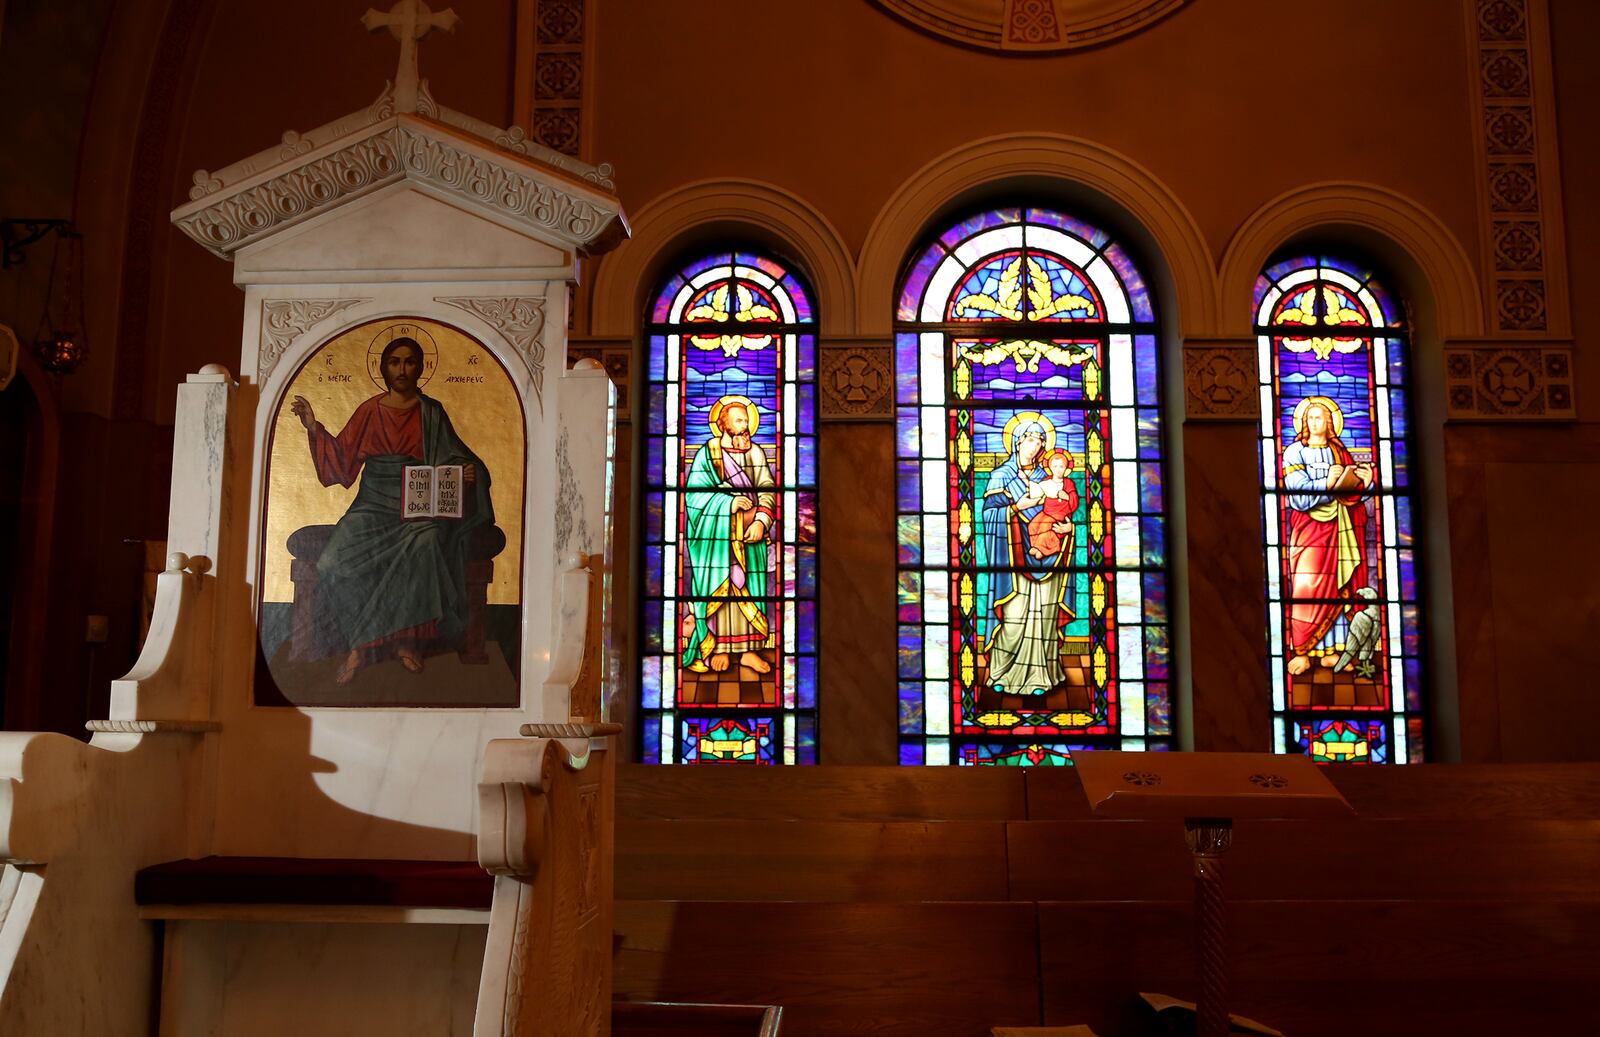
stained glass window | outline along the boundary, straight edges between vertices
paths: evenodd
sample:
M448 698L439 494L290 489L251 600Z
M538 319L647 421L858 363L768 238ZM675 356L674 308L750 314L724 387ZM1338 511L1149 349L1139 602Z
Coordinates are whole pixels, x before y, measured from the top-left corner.
M1321 761L1419 762L1423 759L1421 638L1415 502L1409 462L1408 336L1402 306L1361 266L1337 257L1301 256L1269 266L1257 281L1254 298L1261 388L1261 454L1274 743L1277 752L1304 752Z
M1100 230L1059 212L1025 207L988 210L951 226L914 259L903 278L897 313L899 716L902 764L1046 765L1067 763L1072 752L1096 748L1166 749L1172 734L1157 326L1142 276L1124 250Z
M712 764L809 764L816 758L817 622L815 323L809 292L785 265L757 253L721 252L691 263L669 277L647 316L647 394L641 676L642 759L646 762Z

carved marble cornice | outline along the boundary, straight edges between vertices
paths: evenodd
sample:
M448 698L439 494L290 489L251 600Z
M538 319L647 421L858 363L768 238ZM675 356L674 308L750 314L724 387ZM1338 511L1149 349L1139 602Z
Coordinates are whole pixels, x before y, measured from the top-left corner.
M548 158L540 146L508 131L498 131L504 144L479 132L493 127L450 112L451 126L427 116L399 112L373 121L358 115L285 142L282 148L255 156L218 173L197 172L191 202L172 212L173 223L210 251L225 259L241 248L392 183L409 180L443 192L541 238L555 238L590 256L608 250L628 235L619 200L597 181L578 178Z

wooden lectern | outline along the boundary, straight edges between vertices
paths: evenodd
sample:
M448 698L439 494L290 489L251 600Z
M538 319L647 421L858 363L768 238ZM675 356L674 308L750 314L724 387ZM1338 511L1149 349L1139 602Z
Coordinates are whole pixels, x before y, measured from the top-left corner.
M1221 858L1231 844L1233 819L1318 819L1350 816L1355 811L1313 762L1305 756L1237 753L1105 752L1074 754L1074 761L1093 814L1104 818L1183 821L1194 868L1198 982L1197 1037L1223 1037L1231 1029L1227 1001L1228 960Z

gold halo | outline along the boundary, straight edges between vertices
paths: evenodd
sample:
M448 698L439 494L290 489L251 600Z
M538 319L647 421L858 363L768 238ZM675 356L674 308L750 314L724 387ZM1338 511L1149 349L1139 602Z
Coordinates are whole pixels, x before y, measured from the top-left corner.
M719 419L724 409L731 405L738 405L744 408L749 418L749 428L748 433L753 436L757 432L759 425L759 409L748 397L736 395L728 395L722 397L712 405L709 414L709 425L713 432L720 434Z
M1303 434L1305 414L1312 404L1322 405L1329 413L1333 429L1333 438L1342 438L1344 419L1342 411L1338 404L1329 397L1319 395L1305 398L1296 406L1293 416L1293 426L1297 437Z
M437 346L432 334L415 322L397 322L381 329L369 345L367 360L368 376L380 390L387 391L380 367L383 350L397 337L412 337L421 345L423 352L423 370L417 381L417 388L421 388L430 380L437 367Z
M1045 427L1045 442L1041 457L1055 448L1056 430L1052 422L1037 411L1016 412L1008 421L1003 430L1003 440L1006 456L1014 454L1014 439L1016 427L1027 419L1036 422Z

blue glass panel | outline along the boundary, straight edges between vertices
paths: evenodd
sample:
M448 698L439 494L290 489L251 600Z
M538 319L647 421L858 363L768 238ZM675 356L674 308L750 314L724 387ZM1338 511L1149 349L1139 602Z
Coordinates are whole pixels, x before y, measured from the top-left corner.
M897 464L897 478L896 482L897 498L897 510L904 512L913 512L920 511L921 488L921 475L919 462L902 461Z
M1403 549L1398 551L1399 573L1399 592L1402 600L1413 601L1417 600L1416 569L1414 554L1413 550Z
M793 591L797 597L814 597L816 593L816 548L811 546L801 546L796 549L796 577Z
M1393 499L1396 518L1396 533L1398 543L1403 546L1408 546L1412 544L1412 504L1410 498L1405 496L1398 496Z
M1407 348L1403 340L1392 338L1387 340L1386 350L1388 365L1388 379L1391 387L1407 385L1408 379L1406 374L1407 360L1406 354Z
M802 709L816 708L818 681L817 671L818 661L816 656L808 655L796 656L796 678L797 706Z
M661 720L659 716L645 716L641 725L643 740L641 755L642 762L653 764L661 763L660 754L660 734Z
M658 597L662 596L662 550L661 546L647 545L645 549L645 565L646 581L645 592L647 596Z
M1418 609L1416 605L1403 605L1401 609L1402 641L1402 651L1405 656L1416 656L1420 654L1418 622Z
M1391 435L1398 439L1406 439L1409 428L1409 417L1406 407L1405 394L1397 392L1390 392L1390 411Z
M797 525L796 534L797 542L803 544L814 544L817 540L816 524L817 506L817 496L815 491L801 491L796 494L797 504Z
M1159 517L1146 517L1141 519L1141 545L1145 565L1165 566L1165 540L1163 522Z
M656 323L664 323L669 320L672 302L685 282L681 277L673 277L657 297L651 312L651 320ZM652 377L660 378L659 374L652 373Z
M1404 695L1405 708L1411 712L1421 712L1423 707L1422 696L1421 667L1420 659L1408 658L1403 661L1403 671L1405 684Z
M1036 300L1033 294L1040 286L1030 281L1030 290L1025 294L1029 319L1052 320L1106 320L1104 302L1096 288L1087 281L1080 271L1057 256L1037 251L1029 256L1044 272L1048 280L1048 303L1042 296Z
M647 439L646 449L647 457L647 472L646 477L648 485L661 485L664 479L664 467L663 462L664 440L653 436Z
M1154 335L1140 335L1135 337L1135 348L1136 402L1142 405L1153 406L1159 402L1158 353Z
M1021 218L1021 210L1013 207L987 211L970 217L954 225L939 237L939 241L952 251L965 240L982 231L992 227L1017 223Z
M1045 209L1030 208L1026 212L1026 221L1060 229L1090 244L1093 248L1098 250L1110 240L1108 235L1101 230L1061 212Z
M898 519L897 527L898 545L898 563L903 566L920 566L922 562L922 521L919 515L901 515Z
M904 680L921 679L923 675L923 644L920 627L902 626L899 631L898 655L899 659L899 676Z
M1334 256L1324 255L1317 257L1317 261L1320 266L1342 272L1347 274L1359 282L1364 282L1370 279L1371 272L1344 256Z
M897 422L897 448L899 456L909 458L920 458L920 426L917 409L902 406L899 410Z
M1161 437L1159 421L1159 411L1149 408L1141 408L1138 412L1137 424L1138 434L1138 454L1143 459L1153 461L1159 460L1161 456Z
M925 762L924 745L919 741L903 742L899 748L899 764L903 766L922 766Z
M1139 464L1140 480L1140 510L1147 513L1160 513L1164 505L1161 466L1157 463L1146 463Z
M662 381L665 377L665 356L666 352L665 337L657 335L650 338L648 352L648 376L651 381Z
M1118 276L1127 292L1134 321L1153 321L1154 317L1147 288L1140 273L1135 265L1120 246L1112 244L1105 249L1103 254Z
M812 486L816 484L815 441L812 437L801 437L797 443L798 465L798 482L802 485Z
M917 261L904 281L896 315L899 320L910 321L917 319L924 289L935 268L944 257L945 251L940 247L936 245L929 247Z
M916 404L918 400L920 383L919 378L920 364L919 337L916 333L901 333L896 336L896 400L900 403Z
M1166 627L1146 626L1143 628L1144 636L1145 676L1147 681L1164 681L1170 678L1169 665L1169 647Z
M732 261L732 254L727 252L720 252L705 257L690 264L683 269L681 275L686 282L691 281L699 274L716 266L729 265Z
M649 388L647 405L648 409L647 424L646 432L656 435L665 435L665 387L658 385L654 385Z
M1143 586L1144 622L1148 624L1166 624L1168 620L1166 601L1166 579L1164 574L1155 572L1146 572L1141 575ZM1134 578L1130 575L1121 578Z
M1392 445L1393 469L1390 477L1393 485L1398 488L1403 488L1409 485L1409 449L1407 441L1400 439L1395 439Z
M816 649L816 603L811 600L801 600L796 602L796 651L814 653Z
M1172 734L1171 715L1170 686L1164 682L1148 682L1145 687L1145 714L1147 734L1154 736L1168 736Z
M661 651L661 602L651 601L645 603L645 655L652 655Z
M650 493L646 495L645 512L645 541L651 543L658 543L662 541L664 532L662 515L664 500L660 493Z
M816 763L816 722L814 718L803 716L797 718L796 727L795 764L800 765L811 765Z
M1253 320L1257 319L1263 301L1273 285L1273 279L1264 274L1258 276L1253 287L1251 312Z
M1377 300L1384 317L1386 324L1396 327L1404 326L1405 316L1397 300L1379 283L1375 281L1369 281L1366 286Z
M796 428L803 433L810 433L814 431L815 423L814 419L815 411L815 388L813 384L802 383L796 385L797 421Z
M803 382L809 383L814 381L815 367L815 337L811 335L803 335L798 337L796 352L797 378Z
M642 707L649 709L659 708L661 704L662 661L659 656L651 655L644 658L641 677L642 697Z
M1265 276L1272 282L1276 282L1288 274L1304 267L1316 265L1317 261L1316 257L1310 256L1299 256L1273 265L1266 269Z
M913 682L904 682L899 685L898 707L899 731L903 734L920 734L924 728L924 701L922 684Z

